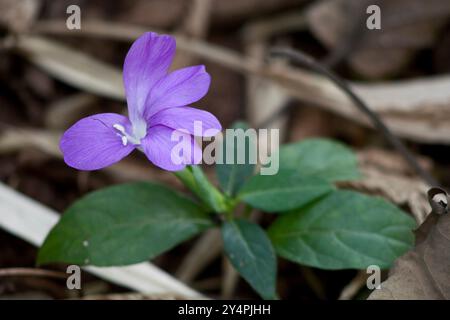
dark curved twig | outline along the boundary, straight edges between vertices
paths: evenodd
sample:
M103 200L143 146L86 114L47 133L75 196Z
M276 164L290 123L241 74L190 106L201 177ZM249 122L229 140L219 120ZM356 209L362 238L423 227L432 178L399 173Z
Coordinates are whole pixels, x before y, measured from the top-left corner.
M317 62L311 57L300 51L288 48L273 48L270 52L271 56L279 56L286 57L299 64L325 76L338 86L339 88L349 96L359 110L366 114L373 124L383 135L390 144L397 150L424 181L431 186L439 186L438 182L423 168L421 166L400 139L393 134L383 122L376 113L371 110L360 97L355 94L345 81L331 71L326 67Z

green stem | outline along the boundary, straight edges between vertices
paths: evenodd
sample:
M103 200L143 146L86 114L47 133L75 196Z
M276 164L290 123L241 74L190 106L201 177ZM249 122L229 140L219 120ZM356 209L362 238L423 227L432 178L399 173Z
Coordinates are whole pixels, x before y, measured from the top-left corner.
M186 168L180 171L177 171L173 172L176 177L190 190L195 193L197 193L197 189L195 180L192 174L192 171L190 167L186 167Z
M246 204L244 209L243 216L244 218L249 219L250 219L253 208L247 204Z
M202 170L199 166L188 166L183 170L175 172L175 176L190 190L202 200L202 201L208 208L217 213L224 213L230 210L231 203L215 186L211 184Z

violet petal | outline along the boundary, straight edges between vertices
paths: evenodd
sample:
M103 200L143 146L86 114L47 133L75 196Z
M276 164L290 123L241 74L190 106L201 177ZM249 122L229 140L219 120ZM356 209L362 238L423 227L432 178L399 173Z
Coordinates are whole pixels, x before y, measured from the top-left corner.
M166 75L171 64L175 53L176 45L174 38L168 35L160 35L151 32L147 32L138 38L133 44L129 50L125 59L123 70L123 77L128 106L130 120L134 123L138 121L143 115L145 102L149 93L157 82Z
M60 148L64 156L64 161L71 167L81 170L97 170L108 166L120 160L132 152L135 146L122 137L119 131L112 126L118 125L126 130L130 130L130 123L128 119L121 115L113 113L103 113L94 115L81 119L69 128L63 135L60 142Z
M214 115L206 111L189 107L181 107L179 108L170 108L161 110L150 118L150 126L161 124L174 129L183 129L195 136L214 136L221 131L221 124ZM197 120L197 127L200 123L202 125L196 130L194 124Z
M178 171L184 169L187 164L198 164L201 160L202 151L195 141L194 137L187 133L180 132L162 125L158 125L148 129L148 135L140 142L146 155L151 162L162 169L170 171ZM172 141L172 135L176 132L177 141ZM188 153L178 152L181 147L183 151L188 149Z
M156 83L149 95L145 104L146 106L145 115L147 119L161 110L167 108L185 106L195 102L205 96L209 89L211 79L209 74L206 71L203 65L188 67L171 72Z

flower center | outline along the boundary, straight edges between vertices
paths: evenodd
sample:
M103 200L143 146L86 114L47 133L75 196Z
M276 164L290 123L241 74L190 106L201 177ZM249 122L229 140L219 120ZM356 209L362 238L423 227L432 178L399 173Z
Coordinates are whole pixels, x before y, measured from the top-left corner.
M139 118L134 121L132 121L132 125L133 135L139 141L146 136L147 132L147 124L145 120L139 117Z
M125 129L123 125L119 124L114 124L113 127L117 132L115 133L121 138L123 146L127 146L128 142L131 142L132 144L139 145L140 143L140 139L138 139L135 137L128 134Z

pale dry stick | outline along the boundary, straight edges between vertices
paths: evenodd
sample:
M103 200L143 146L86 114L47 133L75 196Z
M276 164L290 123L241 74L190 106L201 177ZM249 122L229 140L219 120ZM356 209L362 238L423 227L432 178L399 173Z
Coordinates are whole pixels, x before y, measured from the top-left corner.
M131 293L109 294L101 294L89 295L85 296L80 300L184 300L187 298L182 296L169 294L145 294L133 292Z
M28 148L36 148L42 151L46 154L59 158L61 155L58 145L59 132L46 130L34 129L24 129L11 126L4 127L4 125L0 124L3 128L0 132L0 154L4 154L16 152Z
M264 62L269 38L277 33L289 30L304 28L306 25L304 10L281 14L273 18L254 21L247 24L243 29L243 43L245 43L245 52L247 59L251 59L258 62L260 68L264 67ZM246 76L247 79L246 84L246 112L251 124L256 125L260 123L265 119L282 108L288 102L289 98L285 93L279 90L278 86L271 81L251 73ZM282 140L285 133L287 122L287 117L283 116L268 125L261 128L267 129L276 128L280 130L280 135ZM268 140L258 144L264 147L268 145Z
M82 116L98 102L98 97L88 93L82 92L63 97L50 105L45 112L44 121L45 119L45 127L53 129L63 129L67 128Z
M174 33L177 36L183 35L191 39L203 39L207 36L210 19L211 11L211 0L192 0L188 2L190 5L187 13L183 21L181 28ZM176 55L173 64L173 69L184 66L193 64L196 57L195 55L187 54L183 55Z
M272 18L252 21L245 25L242 32L245 52L247 59L258 62L259 69L264 67L268 41L271 36L284 31L293 30L304 29L306 25L305 11L302 10L293 12L284 13ZM251 124L255 125L260 123L265 119L282 108L289 101L289 97L282 91L280 91L278 86L268 79L267 79L251 73L246 75L246 114ZM284 116L277 119L269 125L261 128L268 129L276 128L280 130L280 136L282 140L285 133L288 118ZM267 141L263 141L259 146L268 146Z
M286 13L282 13L266 19L258 19L250 22L243 27L243 37L245 41L266 40L277 34L293 31L297 31L305 29L307 24L305 9L294 11L290 11Z
M0 228L4 229L8 232L34 245L41 246L50 229L59 221L59 214L37 202L0 183ZM122 267L106 267L100 268L89 266L83 269L104 279L142 293L155 294L171 294L178 295L195 299L202 299L205 297L188 287L151 263L141 263Z
M222 242L220 232L218 229L211 229L204 233L196 242L190 251L186 255L177 270L175 274L177 278L185 283L191 283L202 270L207 266L216 258L219 256L222 250Z
M280 91L276 85L271 81L251 74L246 75L246 104L245 102L247 116L249 123L257 127L257 125L274 113L281 109L286 104L289 99L287 95ZM264 60L266 53L266 41L257 39L254 41L246 41L245 51L247 56L259 61L261 66L264 65ZM263 129L271 129L275 128L280 130L280 138L282 141L286 131L287 119L286 117L280 117ZM266 149L269 144L268 141L260 141L259 146ZM263 150L262 154L268 154L267 150Z
M62 154L59 148L59 138L63 133L59 131L53 131L40 129L22 128L15 127L10 125L6 126L0 122L0 154L5 154L17 152L25 149L34 148L50 156L61 159ZM146 179L151 180L155 179L155 173L148 170L148 167L130 159L126 159L114 165L104 169L109 174L119 181L141 180ZM170 173L163 172L156 177L160 180L172 184L178 183L177 179L173 177Z
M45 72L62 81L87 92L117 100L123 101L125 97L121 70L117 69L106 63L73 48L68 47L63 44L40 37L28 36L20 36L16 38L14 50L22 55Z
M220 64L238 72L249 73L269 78L281 85L288 85L288 90L294 96L308 100L336 112L338 107L343 109L341 113L345 116L353 118L356 114L351 106L351 102L340 90L335 88L325 77L307 71L292 67L268 66L261 67L259 60L246 57L233 50L186 37L177 36L177 45L180 50L197 55L210 61ZM434 77L423 80L400 81L374 84L370 85L356 84L352 85L356 92L361 94L377 112L386 112L390 110L397 112L403 112L423 110L423 105L445 105L450 98L444 89L450 85L450 77ZM61 27L66 21L55 21L51 20L37 23L34 31L44 34L79 36L85 36L131 42L148 29L125 24L96 21L83 21L83 31L71 31ZM416 92L412 97L410 92ZM331 104L339 105L333 108Z
M129 42L133 41L141 35L149 30L162 34L166 32L152 28L136 26L122 23L113 23L102 21L83 21L83 28L80 30L68 30L65 27L65 20L49 20L45 21L37 22L33 29L33 33L38 34L75 36L84 36L107 39ZM185 52L228 67L231 69L242 72L253 72L258 69L256 61L248 61L240 54L230 49L210 44L206 42L179 35L175 35L178 49Z
M350 300L355 297L355 296L362 288L366 283L367 279L367 274L364 270L359 270L357 274L342 290L339 296L338 300Z
M186 37L177 36L177 45L180 50L197 55L210 61L220 64L238 72L254 74L270 78L279 84L288 84L289 90L292 95L301 98L309 98L309 101L314 102L333 111L337 111L337 107L331 108L331 104L339 105L344 116L351 117L355 116L350 100L323 77L304 70L292 67L268 66L261 67L259 61L244 56L233 50ZM419 110L426 111L429 107L424 110L423 105L445 105L449 99L449 94L444 90L450 85L450 77L432 77L425 80L412 80L382 83L368 85L360 84L352 85L356 92L361 94L377 112L386 112L390 110L397 112L405 112L413 110ZM83 21L83 31L72 31L62 28L66 21L51 20L37 23L34 31L44 34L79 36L85 36L130 42L149 29L130 25L97 21ZM416 92L412 97L410 92Z
M323 284L320 279L314 272L311 268L304 266L300 266L300 270L303 277L311 289L319 299L324 300L326 299L325 289Z
M239 275L235 268L233 267L228 258L224 255L223 258L222 268L223 268L222 276L221 297L223 299L230 299L232 298L239 280Z
M192 38L198 39L202 39L206 37L208 32L211 13L212 4L212 0L191 0L192 5L191 6L185 17L181 32L182 33Z
M8 268L6 269L0 269L0 277L12 277L23 276L42 277L46 277L63 279L67 278L67 274L61 272L43 269L31 268Z
M367 85L363 84L351 84L352 89L361 96L373 110L379 114L394 133L402 137L422 142L445 143L450 143L450 128L446 125L450 119L450 93L447 89L450 85L450 76L440 76L423 79L398 81ZM193 39L177 36L177 42L178 48L183 51L222 65L241 73L249 73L270 79L279 85L285 93L309 103L341 115L351 120L368 126L372 126L365 116L356 110L350 100L344 94L325 78L309 72L292 67L274 66L260 66L258 61L244 56L232 50ZM149 29L145 28L121 24L96 21L84 21L82 31L68 31L64 26L66 21L47 21L38 23L34 31L45 34L98 37L130 42Z

